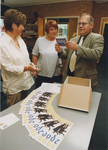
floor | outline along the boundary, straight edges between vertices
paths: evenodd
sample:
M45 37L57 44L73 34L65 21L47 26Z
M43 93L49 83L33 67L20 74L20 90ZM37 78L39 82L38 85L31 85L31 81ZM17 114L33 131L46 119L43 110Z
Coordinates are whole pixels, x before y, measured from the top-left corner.
M94 91L102 93L102 95L98 111L95 124L94 127L92 136L89 147L89 150L108 150L108 144L107 146L108 140L108 69L106 64L104 63L100 63L97 65L98 75L98 88ZM6 109L6 95L3 93L1 93L2 102L1 105L2 103L1 111L5 109ZM35 90L35 86L34 86L29 90L28 95L34 88ZM2 83L1 81L1 85L2 87Z
M108 150L108 70L107 65L103 63L99 63L97 66L98 74L98 87L95 91L102 93L102 95L98 111L94 127L92 136L89 147L89 150Z

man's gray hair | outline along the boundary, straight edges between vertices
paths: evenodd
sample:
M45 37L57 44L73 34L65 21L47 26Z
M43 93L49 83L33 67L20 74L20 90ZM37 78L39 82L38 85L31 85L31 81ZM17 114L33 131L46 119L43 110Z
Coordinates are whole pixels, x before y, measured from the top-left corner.
M94 19L90 14L84 13L80 16L83 17L81 16L86 16L90 17L90 21L89 22L90 24L94 23Z

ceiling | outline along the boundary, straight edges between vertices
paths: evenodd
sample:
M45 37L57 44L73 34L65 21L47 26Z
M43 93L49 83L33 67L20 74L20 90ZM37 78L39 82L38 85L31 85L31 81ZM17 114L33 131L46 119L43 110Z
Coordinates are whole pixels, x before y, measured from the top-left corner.
M104 2L108 2L108 0L1 0L1 4L6 5L4 6L15 7L27 6L34 5L45 4L56 3L63 2L78 1L94 1L100 3Z

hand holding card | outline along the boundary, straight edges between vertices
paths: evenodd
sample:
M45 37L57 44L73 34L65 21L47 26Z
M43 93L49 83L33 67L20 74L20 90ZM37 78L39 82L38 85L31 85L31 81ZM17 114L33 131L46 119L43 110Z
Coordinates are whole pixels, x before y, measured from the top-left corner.
M66 40L66 38L56 38L56 40L60 47L61 46L65 46Z

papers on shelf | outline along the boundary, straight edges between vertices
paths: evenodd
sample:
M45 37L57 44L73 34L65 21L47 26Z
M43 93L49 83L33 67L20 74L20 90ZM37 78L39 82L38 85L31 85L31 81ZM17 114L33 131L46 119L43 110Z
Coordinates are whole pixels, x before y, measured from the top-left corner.
M5 129L15 123L20 120L19 118L12 113L9 114L0 118L0 129L3 129L1 130Z

